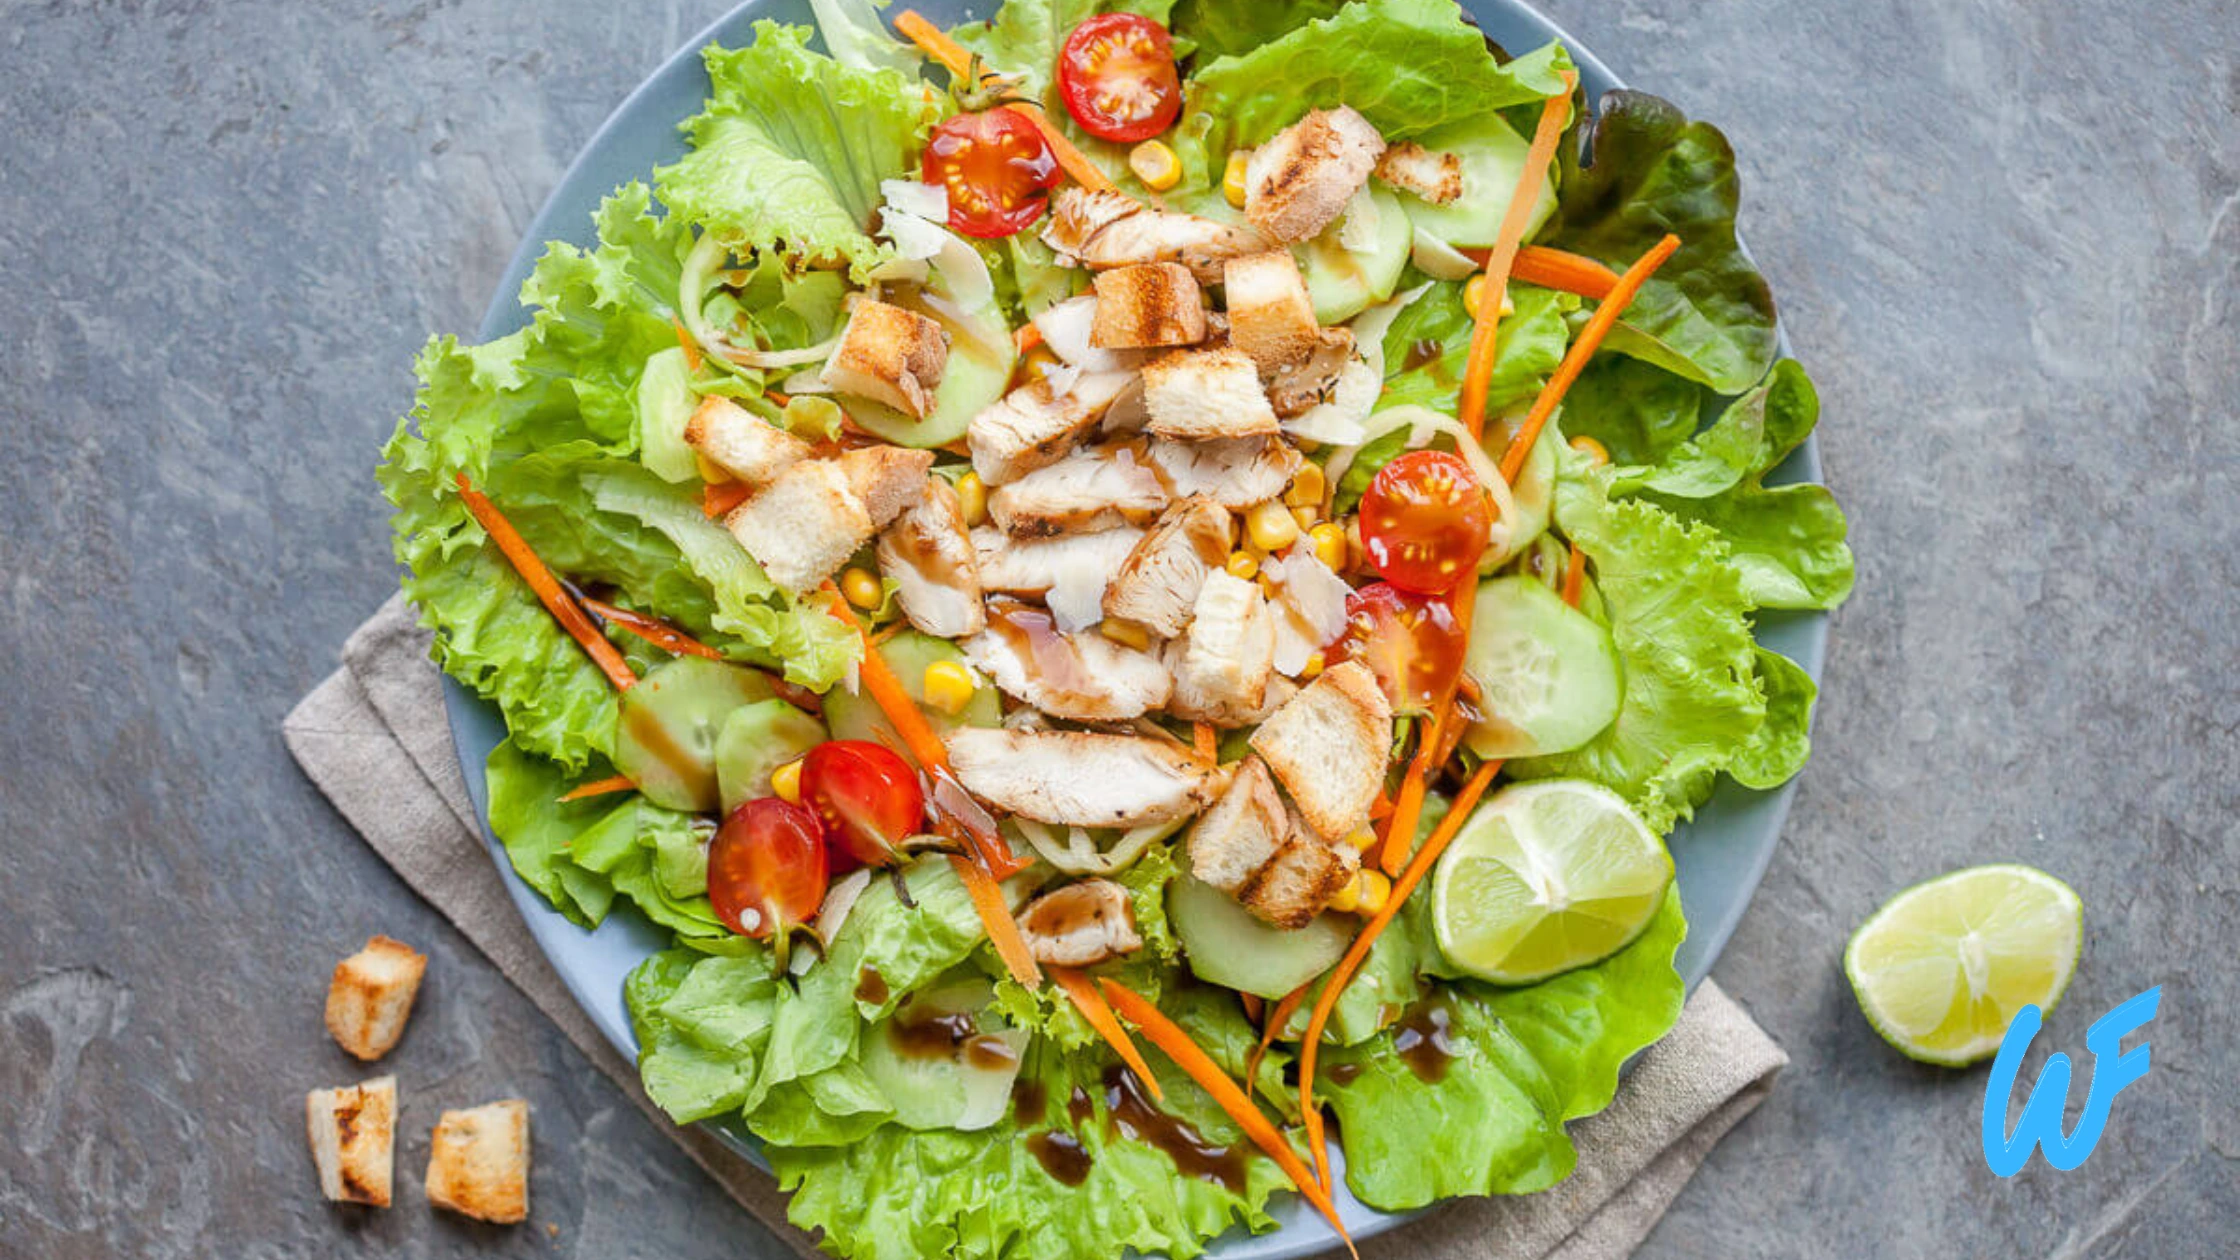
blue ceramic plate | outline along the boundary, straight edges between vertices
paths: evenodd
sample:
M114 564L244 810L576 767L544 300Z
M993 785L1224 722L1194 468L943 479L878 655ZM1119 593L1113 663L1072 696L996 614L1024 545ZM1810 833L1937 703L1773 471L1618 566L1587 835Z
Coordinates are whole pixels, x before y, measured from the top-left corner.
M807 0L749 0L688 42L623 102L569 169L525 235L483 319L479 334L484 341L512 333L529 321L516 296L549 240L593 245L592 215L609 191L685 154L677 124L701 110L708 88L699 53L707 43L744 44L758 18L810 24ZM1737 924L1771 857L1795 787L1755 793L1724 780L1712 800L1671 838L1677 877L1690 928L1676 963L1690 987L1702 979ZM622 999L625 978L640 960L666 945L665 934L622 906L597 930L587 931L566 920L515 875L500 843L486 830L486 841L529 928L583 1009L624 1056L635 1061L636 1043ZM1590 101L1624 83L1577 40L1521 0L1462 0L1463 7L1501 46L1522 52L1560 38L1576 60ZM1256 1237L1233 1231L1208 1253L1217 1260L1278 1260L1322 1252L1338 1243L1330 1228L1296 1196L1284 1196L1271 1207L1282 1228ZM450 725L478 814L487 814L487 788L481 767L506 733L499 710L445 678ZM1827 618L1776 614L1760 618L1759 640L1820 676ZM1347 1195L1341 1177L1337 1205L1356 1239L1382 1232L1407 1218L1378 1213ZM987 16L995 4L913 0L930 18L943 23ZM1776 482L1820 479L1816 443L1809 439L1771 479ZM738 1133L724 1135L760 1165L760 1155Z

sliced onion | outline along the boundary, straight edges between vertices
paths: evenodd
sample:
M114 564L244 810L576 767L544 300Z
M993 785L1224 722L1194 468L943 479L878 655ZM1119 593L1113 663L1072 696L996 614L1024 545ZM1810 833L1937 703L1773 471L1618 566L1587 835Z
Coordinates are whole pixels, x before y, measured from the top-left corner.
M1172 835L1183 825L1179 821L1142 826L1120 833L1109 849L1099 849L1090 831L1079 827L1066 827L1067 837L1061 842L1053 830L1043 824L1015 817L1013 823L1035 851L1044 861L1064 874L1076 876L1110 876L1123 872L1134 864L1151 845Z
M1418 269L1437 280L1454 281L1465 279L1480 269L1477 263L1441 239L1419 228L1415 232L1410 259Z
M841 339L841 332L836 332L825 340L812 346L780 350L755 350L736 347L722 341L710 348L712 353L740 366L759 370L787 368L822 363L829 358Z
M1276 587L1273 601L1277 615L1276 670L1288 676L1299 674L1311 653L1338 637L1346 627L1346 601L1353 589L1304 546L1294 546L1286 556L1265 561L1262 568Z
M937 223L946 222L949 214L949 201L946 189L941 185L901 179L882 180L879 187L888 209Z
M1378 230L1381 224L1382 211L1365 183L1350 199L1337 224L1336 235L1339 245L1349 253L1371 253L1378 247Z

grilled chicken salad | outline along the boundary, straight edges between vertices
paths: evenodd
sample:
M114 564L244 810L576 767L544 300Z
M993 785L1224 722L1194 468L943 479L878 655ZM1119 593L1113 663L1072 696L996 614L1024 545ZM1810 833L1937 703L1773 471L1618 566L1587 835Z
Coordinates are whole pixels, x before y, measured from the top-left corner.
M948 30L856 0L823 0L820 30L761 22L748 46L704 51L712 89L684 157L605 202L592 249L554 243L523 290L529 326L481 347L438 338L420 358L421 394L380 468L406 579L448 672L502 710L510 735L489 757L490 821L524 881L587 927L627 904L674 937L627 984L646 1090L673 1116L751 1134L792 1195L791 1218L840 1256L1196 1254L1226 1228L1272 1229L1271 1196L1296 1192L1335 1226L1337 1181L1379 1210L1553 1186L1575 1160L1564 1125L1609 1103L1622 1061L1669 1030L1684 997L1672 956L1686 929L1663 839L1726 777L1764 790L1802 767L1814 685L1752 636L1763 613L1833 608L1852 582L1842 514L1819 485L1764 483L1818 417L1805 372L1777 356L1771 295L1735 239L1736 176L1725 138L1650 95L1613 91L1589 107L1560 44L1508 56L1443 0L1258 4L1010 0L991 21Z

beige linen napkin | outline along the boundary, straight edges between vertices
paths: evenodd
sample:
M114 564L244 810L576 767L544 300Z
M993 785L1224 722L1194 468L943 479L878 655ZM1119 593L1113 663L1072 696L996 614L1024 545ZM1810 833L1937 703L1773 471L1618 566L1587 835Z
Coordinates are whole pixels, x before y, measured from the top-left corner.
M586 1056L659 1121L632 1065L608 1044L573 1000L518 916L483 840L452 745L427 637L400 596L392 599L345 644L342 667L309 695L284 721L286 743L310 777L368 842L415 890L443 913L552 1019ZM1787 1057L1716 985L1707 981L1694 993L1673 1032L1638 1062L1609 1109L1570 1128L1579 1150L1578 1171L1558 1188L1530 1197L1460 1201L1365 1245L1372 1254L1442 1260L1611 1260L1631 1254L1719 1139L1762 1101ZM672 1136L731 1196L806 1258L818 1255L811 1238L789 1225L775 1183L700 1127L670 1128Z

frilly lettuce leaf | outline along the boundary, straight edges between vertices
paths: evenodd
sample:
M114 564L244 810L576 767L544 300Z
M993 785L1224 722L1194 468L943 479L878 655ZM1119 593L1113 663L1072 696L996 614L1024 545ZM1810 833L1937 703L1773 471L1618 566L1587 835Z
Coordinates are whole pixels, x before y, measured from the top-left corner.
M1237 3L1233 0L1179 0L1173 6L1170 24L1176 38L1189 40L1201 64L1209 64L1218 58L1245 54L1310 22L1335 15L1348 0L1256 0L1252 3Z
M1734 401L1710 426L1647 463L1632 466L1615 462L1598 474L1613 495L1648 491L1679 498L1702 499L1718 495L1774 467L1808 437L1818 418L1818 397L1809 377L1794 359L1778 361L1765 378Z
M828 53L845 68L861 70L888 70L916 76L922 58L914 46L893 36L880 13L892 0L809 0L815 23Z
M1748 788L1767 789L1777 787L1800 772L1810 755L1809 727L1817 693L1816 683L1801 667L1780 654L1760 646L1756 653L1756 667L1760 686L1766 697L1766 719L1727 769L1734 779Z

